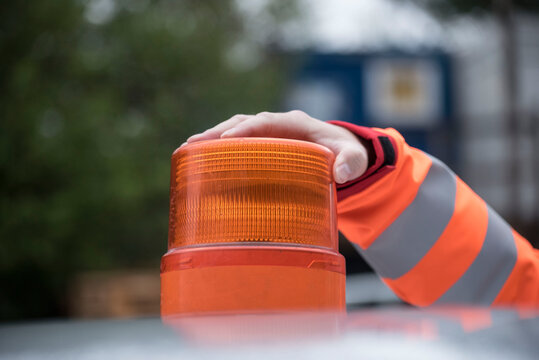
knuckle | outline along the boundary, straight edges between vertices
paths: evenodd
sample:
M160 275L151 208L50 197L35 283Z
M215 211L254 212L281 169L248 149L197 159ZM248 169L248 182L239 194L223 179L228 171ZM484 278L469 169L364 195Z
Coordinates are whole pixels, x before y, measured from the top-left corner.
M306 117L307 115L304 111L295 109L297 110L288 111L290 112L288 114L292 116L302 117Z
M243 114L237 114L233 116L228 120L236 121L241 120L246 116Z
M263 112L261 112L256 115L258 117L265 118L269 118L273 116L273 113L265 111Z

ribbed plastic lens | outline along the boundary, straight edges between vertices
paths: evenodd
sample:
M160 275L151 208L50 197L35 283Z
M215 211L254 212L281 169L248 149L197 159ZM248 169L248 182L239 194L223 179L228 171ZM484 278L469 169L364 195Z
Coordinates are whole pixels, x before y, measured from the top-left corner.
M321 146L303 141L262 138L235 139L204 141L185 146L173 153L172 162L169 249L192 245L201 245L245 242L280 243L325 247L337 250L334 187L331 174L333 155L329 150Z

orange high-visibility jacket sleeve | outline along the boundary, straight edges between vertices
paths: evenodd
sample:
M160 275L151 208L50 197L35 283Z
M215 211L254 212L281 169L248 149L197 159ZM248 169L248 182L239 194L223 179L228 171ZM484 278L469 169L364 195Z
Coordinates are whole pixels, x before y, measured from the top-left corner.
M338 228L354 245L387 285L403 300L414 305L449 304L510 305L539 307L539 251L511 228L508 224L441 161L406 144L401 135L394 129L372 129L336 121L331 123L347 128L372 145L372 160L366 173L360 179L338 186Z

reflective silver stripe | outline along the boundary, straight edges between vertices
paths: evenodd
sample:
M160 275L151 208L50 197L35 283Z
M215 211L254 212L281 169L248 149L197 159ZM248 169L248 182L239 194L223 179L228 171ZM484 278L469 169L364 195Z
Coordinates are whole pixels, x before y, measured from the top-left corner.
M456 189L456 176L448 167L436 158L431 157L432 164L413 201L387 229L375 240L369 248L363 249L356 245L357 249L380 276L391 279L396 279L408 272L420 261L436 242L448 224L454 212Z
M494 300L506 281L513 269L517 259L517 250L511 228L496 212L489 207L488 210L488 224L487 231L484 242L478 255L468 269L462 276L436 303L471 304L491 305Z

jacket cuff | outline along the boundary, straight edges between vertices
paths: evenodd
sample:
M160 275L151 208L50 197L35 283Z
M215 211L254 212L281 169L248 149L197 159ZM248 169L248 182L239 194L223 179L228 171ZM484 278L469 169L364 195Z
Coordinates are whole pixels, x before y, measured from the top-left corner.
M367 149L369 156L369 165L365 173L358 178L343 184L337 184L337 200L341 201L348 197L365 189L391 171L395 168L397 157L397 148L394 140L386 135L371 128L357 125L341 121L329 121L327 122L345 128L360 138Z

